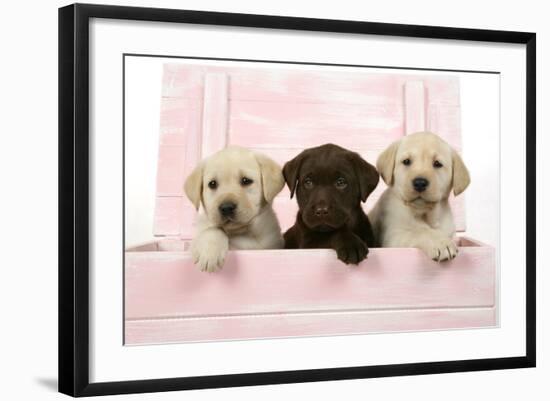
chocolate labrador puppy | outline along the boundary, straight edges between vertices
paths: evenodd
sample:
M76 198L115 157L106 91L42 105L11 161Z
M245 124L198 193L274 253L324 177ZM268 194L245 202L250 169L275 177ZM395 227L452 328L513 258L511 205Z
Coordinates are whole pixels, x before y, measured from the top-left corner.
M285 248L330 248L336 250L338 258L347 264L357 264L367 257L368 246L377 246L370 223L367 216L362 209L361 205L378 184L379 175L376 169L358 154L333 144L327 144L305 150L284 165L283 174L291 193L291 199L295 192L299 207L295 224L284 234Z

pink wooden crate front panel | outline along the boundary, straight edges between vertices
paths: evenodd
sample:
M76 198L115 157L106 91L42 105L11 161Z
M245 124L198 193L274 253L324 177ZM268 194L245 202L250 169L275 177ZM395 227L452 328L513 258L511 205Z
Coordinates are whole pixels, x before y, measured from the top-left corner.
M193 264L188 252L126 252L126 288L126 319L141 319L165 317L187 317L294 312L351 311L375 309L442 308L463 307L489 307L494 305L494 269L493 250L488 247L462 247L460 257L443 265L429 260L418 250L409 248L395 249L372 249L367 260L356 267L348 267L337 261L335 251L328 250L229 251L223 270L217 274L203 274Z
M305 148L328 142L333 142L361 153L365 159L374 164L379 153L393 141L408 133L426 129L437 132L460 151L460 105L457 79L446 77L308 71L272 70L167 64L164 69L159 160L157 179L157 202L154 225L154 234L191 238L193 231L193 221L196 214L191 204L183 195L183 182L199 160L230 144L237 144L263 152L282 164L295 156ZM292 225L297 209L295 200L289 200L289 191L285 188L273 203L284 230ZM465 230L464 199L460 197L451 201L458 232ZM365 210L370 209L385 187L382 182L366 203Z
M286 314L243 316L226 316L215 319L207 318L127 320L125 324L125 345L133 345L178 342L290 337L303 336L323 336L345 334L361 334L381 332L413 331L487 327L496 325L496 311L494 307L482 308L418 310L374 311L340 312L311 314Z

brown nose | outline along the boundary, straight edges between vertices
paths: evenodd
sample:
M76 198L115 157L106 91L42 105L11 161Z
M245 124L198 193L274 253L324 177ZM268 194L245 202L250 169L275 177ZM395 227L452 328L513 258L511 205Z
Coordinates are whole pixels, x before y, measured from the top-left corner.
M328 215L329 210L328 207L329 206L323 205L322 206L318 206L316 207L314 212L316 216L321 217Z

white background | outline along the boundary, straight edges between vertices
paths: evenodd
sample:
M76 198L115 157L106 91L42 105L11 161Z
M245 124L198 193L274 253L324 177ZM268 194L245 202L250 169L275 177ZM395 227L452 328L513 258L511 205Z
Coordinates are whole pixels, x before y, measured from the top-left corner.
M1 80L3 111L0 121L3 140L0 159L3 183L2 212L4 267L6 273L1 285L3 321L2 339L2 395L7 399L54 399L62 396L55 394L56 378L57 244L56 240L57 112L57 53L57 7L65 3L51 2L27 2L4 10L6 19L2 25L2 47L4 51ZM538 225L539 249L548 248L548 215L541 206L548 203L548 188L542 185L549 163L541 158L549 140L541 134L548 131L548 119L543 116L543 105L548 104L549 82L543 75L548 66L550 28L540 2L524 1L511 6L498 2L463 1L459 3L390 1L376 4L343 1L332 3L279 1L263 4L234 0L229 7L223 1L197 1L115 2L119 4L158 6L347 19L360 19L374 21L533 31L538 32L538 171L539 195ZM547 322L542 313L550 306L549 297L542 290L548 283L548 274L543 268L543 251L539 251L538 288L539 365L537 369L337 382L215 390L181 393L127 396L128 399L207 399L229 398L252 399L310 398L331 399L344 396L349 399L381 398L386 399L400 398L430 400L443 398L453 400L490 398L495 399L522 398L547 400L549 391L547 379L550 369L544 336Z
M125 121L126 133L125 137L126 189L125 207L126 221L125 238L127 247L154 240L153 223L157 172L162 68L164 63L229 65L234 67L270 69L290 69L330 71L357 71L374 74L406 74L436 76L452 76L458 78L461 103L462 154L471 176L471 185L464 194L466 205L466 235L496 247L498 254L499 226L499 190L498 186L499 172L500 76L496 74L467 73L371 68L297 66L263 63L247 63L127 56L125 63L126 94ZM368 160L373 164L377 160Z

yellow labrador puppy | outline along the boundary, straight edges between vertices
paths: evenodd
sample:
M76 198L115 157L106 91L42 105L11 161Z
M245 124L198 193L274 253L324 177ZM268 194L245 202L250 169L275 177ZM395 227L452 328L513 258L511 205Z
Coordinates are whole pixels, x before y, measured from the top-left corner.
M279 224L271 205L274 198L282 189L285 183L280 166L268 157L244 148L232 146L224 149L202 161L185 181L184 188L186 194L197 210L202 202L203 209L199 215L196 234L191 244L191 250L194 261L202 271L212 272L221 268L228 249L269 249L282 248L284 244Z
M377 159L377 169L388 187L369 214L375 235L383 247L415 247L421 249L433 260L442 261L453 258L459 253L454 241L455 227L448 200L451 189L457 196L466 189L470 182L470 175L459 154L437 135L427 132L421 132L406 136L390 145Z

